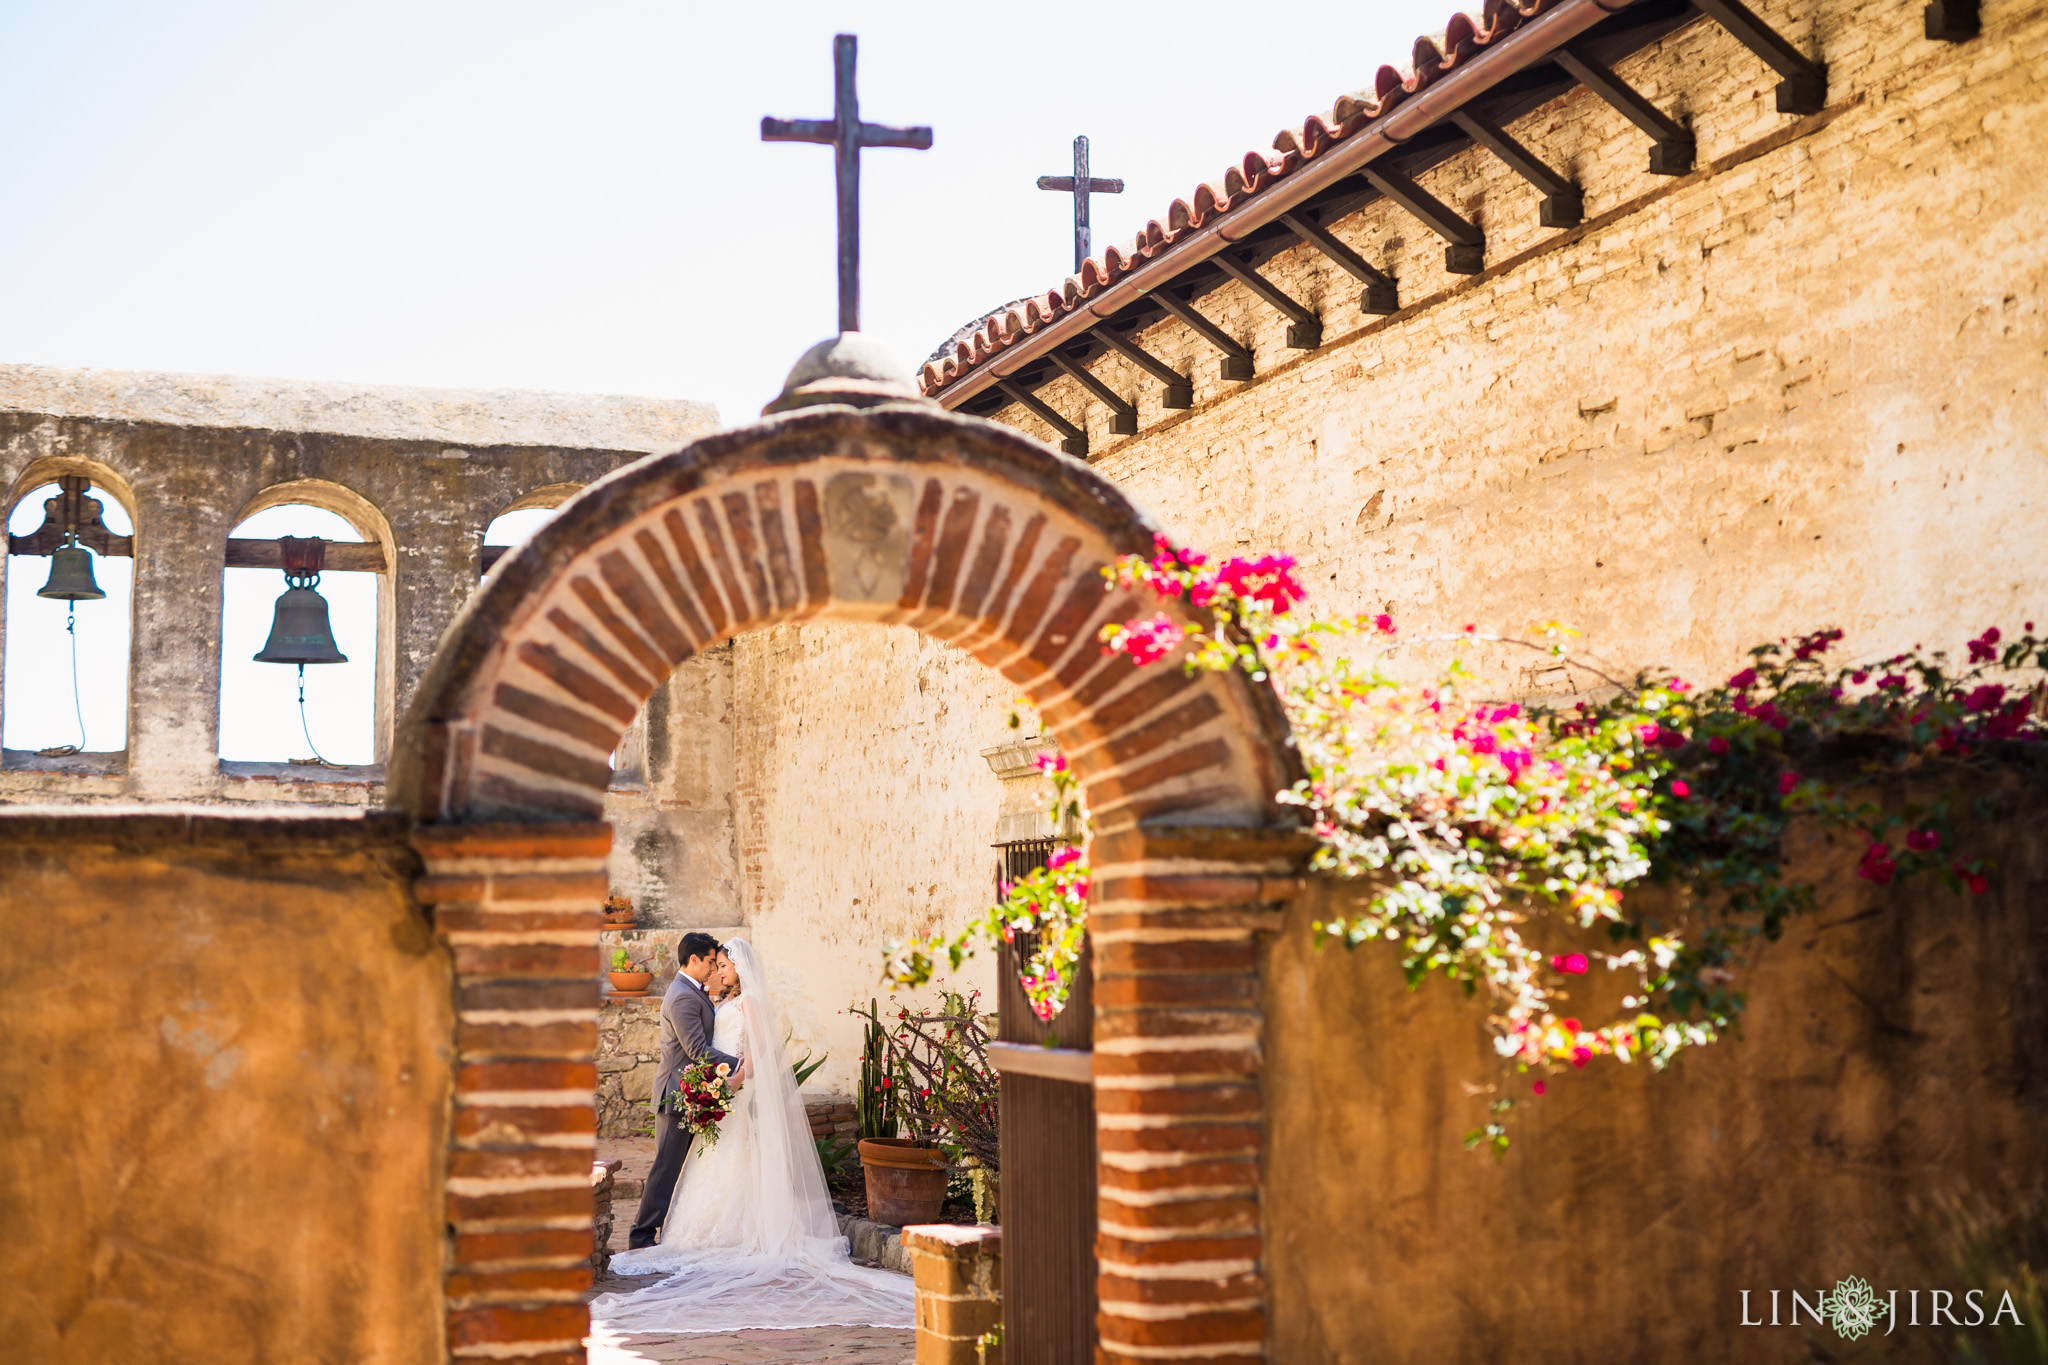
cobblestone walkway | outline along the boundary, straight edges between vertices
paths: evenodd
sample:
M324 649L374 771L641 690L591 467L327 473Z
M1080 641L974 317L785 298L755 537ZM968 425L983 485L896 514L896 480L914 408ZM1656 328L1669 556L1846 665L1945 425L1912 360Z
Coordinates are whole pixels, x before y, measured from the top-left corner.
M710 1334L618 1334L599 1329L588 1341L590 1365L911 1365L916 1351L914 1330L864 1327L834 1327L785 1331L746 1331ZM599 1156L620 1158L624 1163L617 1177L622 1189L615 1218L614 1251L624 1250L653 1147L653 1139L601 1139ZM607 1275L591 1292L627 1292L649 1281Z

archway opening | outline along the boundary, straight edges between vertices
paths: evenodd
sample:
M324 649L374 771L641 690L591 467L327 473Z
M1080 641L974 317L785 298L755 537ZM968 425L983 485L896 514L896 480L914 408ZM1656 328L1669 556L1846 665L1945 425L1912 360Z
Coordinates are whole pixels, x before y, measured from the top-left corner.
M31 488L8 510L4 660L0 660L0 741L10 766L105 766L127 751L134 570L132 550L133 521L121 501L96 487L84 494L83 521L101 526L111 541L89 533L71 538L90 558L61 563L42 542L62 528L64 487L54 479ZM65 589L58 576L105 596L68 599L44 594Z

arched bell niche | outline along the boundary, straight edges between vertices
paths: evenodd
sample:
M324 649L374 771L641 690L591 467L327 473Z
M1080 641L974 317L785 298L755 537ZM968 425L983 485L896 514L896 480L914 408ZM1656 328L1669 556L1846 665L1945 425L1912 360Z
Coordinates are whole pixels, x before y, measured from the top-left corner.
M589 1254L587 1166L594 1120L597 940L611 831L602 818L610 754L643 702L677 665L733 635L792 620L903 624L972 654L1028 696L1082 781L1095 822L1093 1053L1085 1056L1102 1216L1082 1232L1078 1253L1094 1265L1101 1360L1255 1356L1264 1346L1257 1198L1260 1127L1255 932L1270 927L1288 852L1274 795L1293 775L1274 697L1241 675L1137 667L1100 651L1098 628L1157 605L1106 587L1101 570L1122 553L1151 553L1155 527L1114 486L1083 464L1003 427L910 403L814 407L641 461L593 485L496 567L445 637L399 734L391 798L412 815L425 870L416 889L453 954L460 1028L449 1180L451 1350L569 1358L588 1327L576 1267ZM1186 1213L1220 1208L1222 1220L1190 1242Z

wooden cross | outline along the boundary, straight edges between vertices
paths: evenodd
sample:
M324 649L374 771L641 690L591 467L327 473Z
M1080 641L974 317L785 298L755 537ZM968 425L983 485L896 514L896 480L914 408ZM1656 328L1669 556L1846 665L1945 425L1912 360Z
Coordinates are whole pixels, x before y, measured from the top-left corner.
M928 127L896 128L860 121L855 76L857 37L842 33L834 38L835 114L832 120L786 120L764 117L761 126L762 140L825 143L835 147L838 228L839 328L841 332L859 331L859 152L866 147L900 147L925 150L932 146L932 130Z
M1074 195L1074 270L1078 273L1091 251L1089 200L1091 193L1118 194L1125 189L1123 180L1089 178L1089 143L1086 136L1077 136L1073 143L1073 174L1069 176L1043 176L1036 181L1039 190L1069 192Z

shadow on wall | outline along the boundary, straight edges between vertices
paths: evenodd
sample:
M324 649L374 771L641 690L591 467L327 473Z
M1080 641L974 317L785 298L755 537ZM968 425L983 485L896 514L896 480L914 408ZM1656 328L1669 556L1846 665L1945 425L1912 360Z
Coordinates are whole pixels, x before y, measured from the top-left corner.
M1848 1347L1828 1326L1741 1327L1743 1289L1751 1290L1752 1320L1768 1321L1769 1290L1815 1295L1854 1274L1880 1288L1965 1288L1928 1280L1935 1208L1946 1195L2039 1189L2048 1177L2047 1106L2037 1051L2048 1030L2048 930L2035 905L2048 862L2048 840L2016 821L1993 854L2004 873L1990 896L1965 899L1929 883L1879 889L1852 876L1856 850L1807 835L1792 864L1793 876L1822 879L1818 908L1755 953L1745 1031L1659 1074L1609 1063L1550 1080L1546 1097L1529 1099L1527 1076L1508 1082L1518 1102L1512 1148L1502 1161L1461 1149L1462 1134L1484 1122L1486 1097L1469 1091L1501 1077L1480 1021L1486 1005L1435 979L1411 995L1388 946L1315 950L1310 926L1359 894L1357 884L1314 881L1262 954L1269 1112L1265 1212L1274 1360L1345 1362L1475 1360L1585 1362L1834 1358ZM1594 976L1580 1006L1591 1018L1607 1007Z

